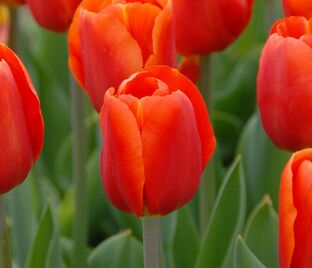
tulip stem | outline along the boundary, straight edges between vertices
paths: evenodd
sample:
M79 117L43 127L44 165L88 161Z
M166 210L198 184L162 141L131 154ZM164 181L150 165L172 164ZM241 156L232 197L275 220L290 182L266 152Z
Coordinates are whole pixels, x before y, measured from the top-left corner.
M16 52L17 46L18 24L18 19L17 8L10 8L10 30L8 44L10 48Z
M143 241L144 263L144 268L159 268L163 267L161 259L161 250L162 246L160 232L160 221L158 217L143 217L142 219Z
M0 267L3 268L10 268L12 267L11 262L10 249L9 245L9 241L6 223L5 219L5 215L4 200L2 195L0 195Z
M215 182L214 161L213 157L208 163L203 173L199 189L199 226L200 234L204 235L208 224L213 207L215 198L216 190ZM203 96L208 110L211 114L212 107L211 86L211 60L209 56L206 56L201 58L201 71L200 75L199 88Z
M74 246L72 264L72 268L86 268L86 262L87 228L87 208L86 177L86 139L85 134L86 130L85 125L84 99L83 92L78 87L72 77L70 79L71 83L72 107L72 124L73 146L73 173L75 189L74 196L74 222L73 226Z

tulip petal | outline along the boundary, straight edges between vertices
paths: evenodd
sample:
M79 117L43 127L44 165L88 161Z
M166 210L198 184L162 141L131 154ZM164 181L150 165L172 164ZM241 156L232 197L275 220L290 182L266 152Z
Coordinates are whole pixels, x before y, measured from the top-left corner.
M4 59L9 65L20 95L22 100L23 100L22 104L25 116L27 128L32 146L33 158L34 162L38 158L43 146L44 125L40 107L40 103L36 92L33 87L32 83L28 74L23 64L17 57L9 48L2 44L0 44L0 60Z
M167 66L152 66L145 69L150 75L155 77L167 84L171 92L178 90L181 90L188 98L191 102L193 106L195 114L196 121L201 141L202 147L202 169L204 169L208 161L211 157L214 151L216 144L216 142L211 124L209 118L207 110L206 105L200 93L193 83L187 78L176 70L171 68Z
M33 160L33 154L29 135L26 123L21 96L16 84L8 63L4 60L0 60L0 79L1 83L0 98L0 124L1 128L0 137L1 150L0 159L0 195L6 192L23 181L31 168Z
M112 96L113 90L111 90L106 93L103 107L101 111L101 124L103 136L103 143L101 161L101 170L104 189L110 199L115 206L121 210L134 213L139 217L142 216L143 206L144 168L142 158L142 147L141 138L136 119L127 104Z
M118 86L120 82L139 69L143 67L143 62L140 48L137 42L131 36L123 24L120 23L118 19L100 13L98 14L82 10L80 14L79 26L81 39L80 41L82 53L82 61L85 85L91 100L96 109L99 111L101 107L105 91L112 86ZM83 64L88 62L93 64Z
M170 0L168 2L158 16L155 21L155 27L154 25L152 40L153 38L153 54L150 58L146 63L145 66L157 65L160 64L167 65L173 67L177 67L176 54L175 37L175 33L172 3Z
M178 91L166 96L149 96L141 99L142 105L142 140L143 158L145 170L144 201L146 205L145 212L153 215L157 214L164 215L182 206L193 196L197 189L201 173L201 145L192 104L184 93Z

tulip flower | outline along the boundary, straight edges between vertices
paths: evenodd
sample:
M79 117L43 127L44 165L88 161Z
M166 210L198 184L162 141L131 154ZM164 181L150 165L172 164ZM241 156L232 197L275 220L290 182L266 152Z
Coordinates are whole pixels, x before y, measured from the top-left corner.
M214 51L219 51L224 49L236 39L245 28L250 20L253 0L191 0L173 0L175 14L176 16L176 43L178 52L184 55L197 54L208 54Z
M70 54L69 61L70 67L76 79L88 94L96 110L99 112L103 102L103 97L106 90L111 86L118 87L121 82L135 72L146 66L161 64L172 66L176 66L176 57L174 31L174 27L172 13L171 0L163 6L154 0L137 1L131 0L126 1L98 0L84 0L79 7L76 13L72 24L69 30L69 50Z
M117 208L128 213L133 213L139 217L145 215L165 215L187 203L196 192L201 174L215 147L215 139L204 100L192 82L177 70L166 66L150 66L134 74L122 82L117 91L113 87L106 91L102 108L100 113L103 142L101 157L101 172L104 189L108 197Z
M257 89L257 99L263 126L266 132L275 145L283 149L294 151L312 146L312 71L312 37L311 30L312 20L308 21L303 17L290 17L279 20L273 27L269 38L264 47L260 61L259 67Z
M0 5L0 43L7 43L8 41L9 34L10 18L9 11L8 7L4 6L5 5Z
M72 20L75 11L81 0L51 0L47 1L41 0L26 0L29 7L34 17L38 24L47 29L58 32L62 32L67 30Z
M2 4L14 7L24 4L26 0L0 0L0 4Z
M283 6L286 16L304 16L308 19L310 19L312 16L312 1L308 0L283 0Z
M0 159L0 195L7 192L24 181L33 164L39 156L43 143L43 122L39 100L26 70L22 63L18 58L9 48L0 43L0 79L1 83L0 88L0 142L1 146Z
M312 201L311 197L312 191L312 149L306 149L293 154L283 171L281 179L279 203L279 259L281 268L289 268L310 267L312 262L312 227Z

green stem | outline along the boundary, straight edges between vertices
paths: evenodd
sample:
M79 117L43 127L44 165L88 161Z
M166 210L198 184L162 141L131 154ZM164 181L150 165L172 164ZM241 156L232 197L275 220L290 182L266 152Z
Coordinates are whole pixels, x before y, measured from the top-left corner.
M73 174L75 186L74 203L74 224L73 228L74 242L74 246L72 264L73 268L86 268L86 256L87 234L87 213L86 170L86 136L84 104L84 98L82 90L79 89L72 77L71 78L72 111L72 124L73 146Z
M18 43L17 39L18 31L18 16L17 12L18 12L16 8L10 8L10 31L8 44L10 48L16 52L17 48L18 49L17 45Z
M211 213L213 208L215 197L216 188L215 181L214 161L215 160L211 159L205 169L203 173L199 188L199 224L200 232L203 236L205 234L207 225L209 221ZM199 84L199 88L203 96L211 116L212 97L211 96L211 60L209 56L207 56L202 58L201 67L201 74Z
M6 223L5 218L4 202L3 197L4 196L0 195L0 267L3 268L10 268L12 267L11 262L10 249L9 245L9 241Z
M143 217L142 220L143 239L144 263L144 268L160 268L164 266L162 260L162 250L161 252L162 246L160 232L160 221L158 217Z

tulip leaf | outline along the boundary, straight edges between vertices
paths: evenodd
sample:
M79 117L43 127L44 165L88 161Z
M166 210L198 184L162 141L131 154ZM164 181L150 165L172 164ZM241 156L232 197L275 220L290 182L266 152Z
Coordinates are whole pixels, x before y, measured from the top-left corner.
M240 230L243 224L245 216L245 208L246 204L244 178L241 162L241 158L237 157L228 172L219 191L214 208L203 243L199 253L196 265L197 268L216 267L222 267L227 261L232 252L234 241Z
M36 217L35 206L32 198L31 183L32 175L30 175L23 184L15 188L7 194L5 196L5 200L8 210L8 214L12 221L12 229L11 233L12 239L12 248L13 256L15 256L16 264L20 267L24 267L29 251L30 246L36 231Z
M280 177L282 171L289 158L290 154L280 150L274 146L264 132L257 113L251 117L244 130L239 143L238 150L239 154L241 154L244 160L243 165L246 179L247 199L248 203L247 211L250 211L260 201L264 194L268 193L272 199L274 207L278 207L278 193Z
M40 220L36 235L31 247L30 253L28 256L25 268L46 267L46 264L52 238L54 230L53 220L50 205L48 204Z
M239 236L236 241L235 244L235 251L234 264L234 268L265 268L265 267L250 250L243 240L241 236Z
M138 268L143 267L143 250L142 245L139 241L132 237L131 233L129 230L122 233L113 236L109 238L97 246L91 253L88 258L88 267L93 268L103 268L101 267L117 268L134 267Z
M199 251L200 245L199 235L193 218L188 206L185 206L179 210L177 216L177 222L173 239L173 243L172 248L175 267L193 268L194 267L198 251Z
M269 196L265 196L261 202L257 205L251 213L247 222L244 236L246 243L251 250L261 261L266 267L278 267L278 216L276 212L272 206L272 203Z

